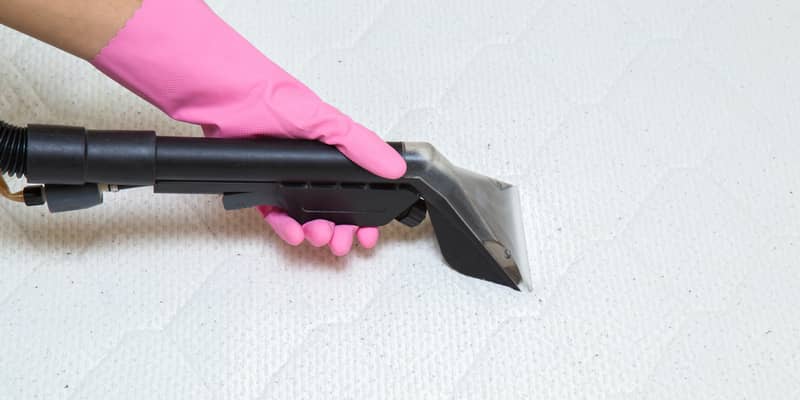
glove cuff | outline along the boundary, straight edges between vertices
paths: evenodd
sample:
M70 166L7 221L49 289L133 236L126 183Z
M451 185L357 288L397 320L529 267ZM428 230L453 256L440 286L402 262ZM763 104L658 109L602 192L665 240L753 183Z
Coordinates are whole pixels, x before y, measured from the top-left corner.
M177 120L203 125L205 133L213 135L224 131L226 136L242 136L258 133L279 134L289 132L294 128L279 115L271 115L270 99L278 92L285 93L287 89L297 94L292 97L302 101L305 108L322 102L310 90L268 59L219 17L202 0L144 0L141 7L91 62L96 68Z

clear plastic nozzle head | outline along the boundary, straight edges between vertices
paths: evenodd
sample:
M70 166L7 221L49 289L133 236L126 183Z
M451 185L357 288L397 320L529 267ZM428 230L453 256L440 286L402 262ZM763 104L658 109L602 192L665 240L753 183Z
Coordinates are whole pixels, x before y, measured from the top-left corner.
M430 191L426 203L439 203L440 210L446 208L447 222L455 228L447 230L451 234L460 233L461 241L448 249L442 248L445 256L458 257L452 253L468 250L465 246L480 245L489 256L492 262L485 265L471 265L462 272L520 289L531 290L527 250L524 232L523 217L518 189L510 184L454 166L428 143L405 143L406 158L409 162L409 172L407 176L423 181ZM436 216L432 215L434 226L438 233ZM439 236L440 245L449 238Z

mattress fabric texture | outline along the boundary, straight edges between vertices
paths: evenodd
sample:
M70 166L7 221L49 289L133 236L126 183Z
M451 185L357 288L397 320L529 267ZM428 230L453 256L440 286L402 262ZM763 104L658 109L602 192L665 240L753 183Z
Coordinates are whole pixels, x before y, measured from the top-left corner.
M0 202L0 399L487 399L787 399L800 397L800 113L800 3L795 1L519 0L372 0L296 1L214 0L208 4L258 48L337 107L390 140L430 141L453 163L520 186L533 289L527 294L459 275L444 264L429 222L414 230L397 224L384 228L380 246L337 259L324 250L284 245L252 210L225 212L216 196L154 195L145 188L106 196L105 205L84 212L50 215L44 210ZM102 129L153 129L163 135L200 136L199 128L171 120L82 61L8 29L0 28L0 118L16 124L55 123Z

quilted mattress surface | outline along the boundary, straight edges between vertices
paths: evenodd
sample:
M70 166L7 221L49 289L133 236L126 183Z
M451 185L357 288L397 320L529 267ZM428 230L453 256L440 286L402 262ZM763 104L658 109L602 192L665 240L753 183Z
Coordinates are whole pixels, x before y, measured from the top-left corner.
M323 250L283 245L253 211L224 212L217 196L153 196L146 188L107 196L105 205L84 212L50 216L44 210L0 202L0 399L372 399L536 399L787 399L800 397L800 33L800 3L795 1L575 0L371 0L299 1L213 0L208 3L257 47L328 100L387 139L431 142L454 163L520 186L534 291L522 294L454 273L441 260L429 222L414 230L395 224L385 229L379 248L338 259ZM172 121L79 60L7 29L0 29L0 118L16 123L62 123L96 128L153 129L164 135L201 135L198 128Z

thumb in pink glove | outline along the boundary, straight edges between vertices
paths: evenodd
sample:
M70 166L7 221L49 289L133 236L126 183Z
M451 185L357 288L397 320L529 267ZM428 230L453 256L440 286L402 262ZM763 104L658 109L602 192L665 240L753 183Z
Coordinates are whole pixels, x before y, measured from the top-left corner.
M376 175L391 179L403 176L406 166L401 156L375 134L324 102L308 88L268 59L223 21L202 0L144 0L141 7L122 29L91 62L95 67L177 120L201 125L207 137L244 137L258 135L317 140L337 147L345 156ZM329 221L317 220L301 225L277 207L261 206L259 211L280 237L294 246L306 241L317 247L328 245L334 254L343 255L350 251L354 234L365 248L374 247L378 238L378 228L345 225L337 226Z

